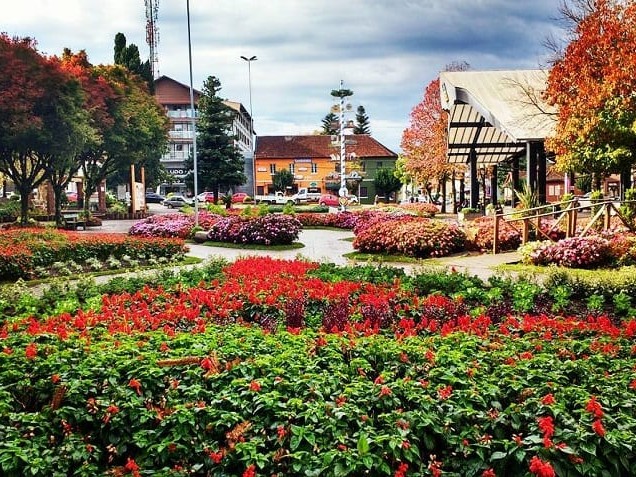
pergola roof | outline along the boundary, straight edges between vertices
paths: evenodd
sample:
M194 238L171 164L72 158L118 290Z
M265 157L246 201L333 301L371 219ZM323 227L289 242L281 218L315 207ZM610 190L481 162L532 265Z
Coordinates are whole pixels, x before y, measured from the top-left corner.
M494 164L506 161L524 153L527 141L542 141L553 132L555 121L555 109L544 102L542 96L546 86L547 70L512 70L510 71L465 71L440 73L440 90L442 107L449 112L448 149L449 163L467 163L471 149L475 151L478 164Z

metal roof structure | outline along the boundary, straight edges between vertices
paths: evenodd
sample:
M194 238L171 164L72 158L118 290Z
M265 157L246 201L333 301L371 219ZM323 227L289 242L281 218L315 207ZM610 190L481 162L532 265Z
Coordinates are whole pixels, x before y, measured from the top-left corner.
M509 70L507 71L461 71L440 73L440 91L442 107L449 112L448 145L448 160L452 163L467 163L472 150L476 156L477 163L487 165L500 163L520 156L526 153L526 143L533 141L542 141L553 132L556 120L556 110L544 102L542 97L546 87L548 70Z

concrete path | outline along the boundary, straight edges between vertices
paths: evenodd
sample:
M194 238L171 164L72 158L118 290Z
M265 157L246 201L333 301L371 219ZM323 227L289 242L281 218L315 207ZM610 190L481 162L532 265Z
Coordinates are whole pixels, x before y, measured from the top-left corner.
M232 261L239 257L254 256L269 256L284 259L292 259L300 257L319 262L331 263L342 265L361 263L347 259L344 255L354 251L352 244L353 232L345 231L317 229L302 230L298 241L306 246L302 248L289 250L249 250L210 246L202 244L189 244L190 250L189 255L203 259L215 257L222 257ZM521 256L516 252L496 254L462 254L426 261L421 264L393 262L383 262L383 265L396 267L404 269L406 273L415 273L419 270L439 268L446 269L453 269L475 275L484 280L497 273L494 269L497 265L519 262ZM132 220L104 220L101 227L91 227L83 233L127 233L130 228L136 221Z

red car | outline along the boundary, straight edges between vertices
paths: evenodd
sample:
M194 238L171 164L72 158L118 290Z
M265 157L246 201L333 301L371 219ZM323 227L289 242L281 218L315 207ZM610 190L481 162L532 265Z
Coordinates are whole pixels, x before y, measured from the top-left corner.
M214 203L214 196L213 192L207 192L207 191L201 193L197 195L197 200L200 202L210 203Z
M340 205L339 201L339 197L333 194L322 194L319 199L318 203L322 206L327 206L336 207Z
M340 206L340 199L337 195L331 194L324 194L320 196L318 201L319 205L323 206L327 206L336 207ZM348 201L348 205L357 204L358 200L357 196L351 194L347 196Z
M248 193L242 192L237 192L232 195L232 203L243 203L246 198L250 197Z

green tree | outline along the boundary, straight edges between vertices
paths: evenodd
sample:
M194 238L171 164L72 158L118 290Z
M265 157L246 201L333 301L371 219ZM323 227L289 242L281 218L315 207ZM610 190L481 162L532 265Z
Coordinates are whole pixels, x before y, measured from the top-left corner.
M113 94L104 98L95 121L95 126L98 130L97 140L89 144L81 155L82 168L85 188L85 212L88 213L89 197L95 192L102 181L120 171L128 171L131 165L142 165L151 158L159 158L165 151L168 139L168 119L161 107L150 94L140 78L130 73L126 68L116 65L94 67L93 73L101 84L108 85Z
M274 174L272 180L273 185L275 190L285 192L287 188L292 186L294 182L294 176L289 169L281 169Z
M338 134L338 124L339 120L336 114L332 112L330 112L323 118L322 123L322 130L321 135L334 135Z
M199 118L197 124L197 181L199 190L209 190L213 192L215 204L218 200L221 190L225 191L235 186L244 184L247 179L244 173L244 158L235 143L235 138L232 133L232 128L234 113L223 101L218 95L221 88L221 82L215 77L210 75L204 83L202 94L199 100L198 107ZM190 172L185 179L189 187L193 188L194 173ZM185 168L193 171L193 157L185 161Z
M370 135L371 133L369 121L369 117L367 115L364 107L360 105L357 109L356 116L356 120L354 130L354 134L363 134Z
M0 63L3 67L0 77L0 157L0 171L12 181L21 198L20 222L26 225L28 218L29 199L34 188L47 179L54 163L74 156L83 145L87 131L87 116L83 108L83 96L77 80L62 69L59 58L42 56L37 52L34 41L28 38L20 39L11 39L5 35L0 35Z
M397 192L401 188L402 184L399 178L395 174L395 170L383 167L377 170L374 182L375 188L378 195L383 196L388 199L391 194Z
M151 94L154 94L154 80L152 74L152 70L149 59L142 63L138 47L134 44L127 45L126 36L122 33L117 33L114 40L114 63L125 67L131 72L140 76L146 84Z

